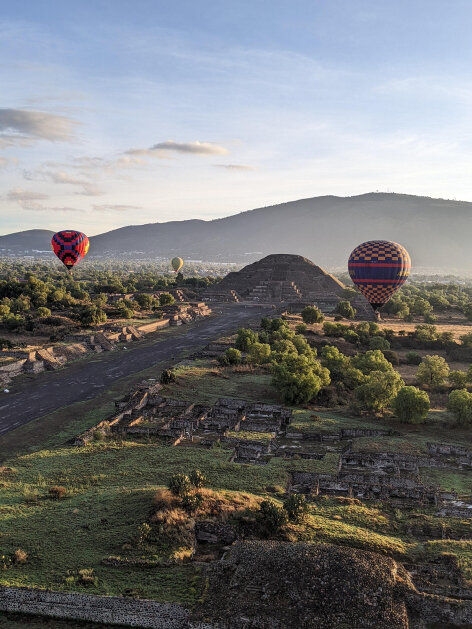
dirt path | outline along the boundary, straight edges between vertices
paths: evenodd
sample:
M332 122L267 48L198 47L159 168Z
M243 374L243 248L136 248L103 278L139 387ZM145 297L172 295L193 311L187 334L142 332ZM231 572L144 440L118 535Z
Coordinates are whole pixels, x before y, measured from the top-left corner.
M30 380L21 382L13 392L0 396L0 436L35 419L61 408L83 400L91 399L109 387L114 381L166 361L170 364L177 362L184 352L195 351L207 345L211 340L232 332L252 319L259 319L267 308L232 305L221 309L212 316L189 325L184 332L161 340L157 334L155 342L146 342L126 345L126 351L120 347L114 351L98 355L94 360L81 361L56 372L45 372Z

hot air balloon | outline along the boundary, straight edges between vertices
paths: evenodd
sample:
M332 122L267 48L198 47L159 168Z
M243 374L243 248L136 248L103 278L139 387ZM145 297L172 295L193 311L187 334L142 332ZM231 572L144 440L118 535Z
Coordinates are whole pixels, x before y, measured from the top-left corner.
M394 242L379 240L373 240L361 244L354 249L349 258L348 265L349 274L353 282L369 302L377 315L380 308L387 303L392 296L403 284L409 275L411 264L410 256L404 247Z
M171 265L175 273L178 273L181 268L182 268L183 264L183 260L179 257L173 257L171 261Z
M68 269L70 271L77 262L87 254L89 247L89 241L86 235L82 232L70 230L64 230L54 234L51 241L52 250Z

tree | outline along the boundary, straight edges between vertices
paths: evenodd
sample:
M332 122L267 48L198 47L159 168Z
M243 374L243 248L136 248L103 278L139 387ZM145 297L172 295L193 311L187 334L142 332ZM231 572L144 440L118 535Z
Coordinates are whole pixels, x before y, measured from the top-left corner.
M37 314L39 318L42 318L51 316L51 311L49 308L42 306L37 309Z
M472 424L472 394L465 389L459 389L451 392L448 398L448 408L454 415L459 424Z
M418 365L421 363L422 359L421 355L415 352L408 352L406 355L406 363L409 365Z
M269 362L271 353L271 348L269 344L265 344L257 342L250 344L247 354L247 359L250 363L259 365Z
M182 497L190 492L192 485L190 479L187 475L180 473L172 475L168 482L168 488L173 494L177 496Z
M469 380L468 372L459 370L451 370L449 374L449 381L453 389L462 389L466 388Z
M175 300L173 296L169 293L161 293L159 297L159 305L161 306L174 304Z
M422 343L426 343L434 341L438 339L438 334L436 326L431 324L421 324L415 327L415 337Z
M320 309L313 305L306 305L301 312L302 319L305 324L310 324L319 323L324 320L324 316Z
M346 300L341 300L343 301L339 301L334 312L345 318L350 319L354 319L357 311L353 307L350 302Z
M293 522L298 523L302 522L305 518L308 512L308 504L306 498L303 494L292 494L283 502L283 507L287 513L288 519Z
M322 365L328 369L333 380L342 380L346 372L350 365L350 359L341 352L336 346L326 345L321 349L320 356Z
M404 383L398 373L392 369L390 373L379 371L373 371L366 377L366 381L354 390L357 403L360 409L369 411L378 412L385 410L391 403Z
M236 365L241 363L241 357L242 359L241 353L238 349L234 348L228 348L225 352L225 356L228 363L228 364L232 365Z
M420 297L416 297L410 306L410 310L412 314L417 315L427 315L433 312L433 308L429 302L425 299Z
M462 335L459 337L461 342L463 346L468 347L472 347L472 333L469 333Z
M85 326L95 325L106 321L107 317L106 313L97 305L87 305L82 308L79 314L79 319L81 324Z
M390 349L390 345L389 341L385 338L380 336L374 336L370 338L369 343L369 348L372 350L388 350Z
M427 393L413 386L403 386L398 392L393 401L393 410L400 421L407 423L421 423L426 419L430 406L430 401Z
M280 392L284 400L288 403L304 403L308 402L316 396L323 386L329 385L330 381L329 371L325 368L315 359L302 355L297 355L289 354L278 364L273 367L273 374L272 383Z
M240 328L237 333L237 335L235 343L235 347L241 351L246 352L252 344L258 342L258 335L253 330L244 328Z
M261 525L271 533L275 533L281 529L287 522L288 518L287 512L270 500L265 500L260 503L260 508L257 517Z
M374 371L380 371L388 373L395 372L390 362L388 361L380 350L370 350L362 354L358 354L351 359L352 365L366 375Z
M446 361L443 357L436 355L430 355L424 357L418 368L416 375L416 379L420 384L428 386L434 389L444 385L449 376L450 370Z
M307 332L307 325L304 323L300 323L295 326L295 330L296 334L300 334L301 335Z
M155 306L155 298L151 295L144 293L139 293L134 296L135 303L136 302L139 306L140 308L145 309L150 309L154 304Z

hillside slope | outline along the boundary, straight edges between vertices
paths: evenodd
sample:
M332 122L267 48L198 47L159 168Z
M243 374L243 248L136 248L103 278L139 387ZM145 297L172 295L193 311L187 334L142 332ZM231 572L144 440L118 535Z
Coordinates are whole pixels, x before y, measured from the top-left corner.
M370 193L352 197L325 196L299 200L245 212L213 221L191 220L123 227L92 237L90 255L168 257L177 254L189 259L250 262L271 253L295 253L309 258L325 267L344 267L350 251L359 243L369 239L389 239L400 242L410 251L414 267L442 271L461 271L472 272L472 260L468 254L472 233L472 203L389 193ZM48 249L50 232L39 230L25 232L30 248ZM0 251L19 246L20 233L0 237ZM39 242L32 246L32 233ZM47 242L40 246L43 235Z

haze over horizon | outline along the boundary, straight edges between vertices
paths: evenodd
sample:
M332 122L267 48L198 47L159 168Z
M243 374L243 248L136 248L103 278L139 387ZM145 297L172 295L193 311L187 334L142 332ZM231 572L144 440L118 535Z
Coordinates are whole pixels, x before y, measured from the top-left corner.
M453 10L442 0L401 0L393 5L385 0L337 1L325 4L300 0L291 3L259 1L232 3L182 1L171 6L160 0L73 2L19 1L2 5L0 40L2 97L0 112L0 235L32 228L57 229L71 225L92 235L127 225L196 218L209 220L264 206L323 195L350 196L377 190L472 201L470 138L472 86L470 75L472 48L469 33L472 6L464 0L455 1Z

